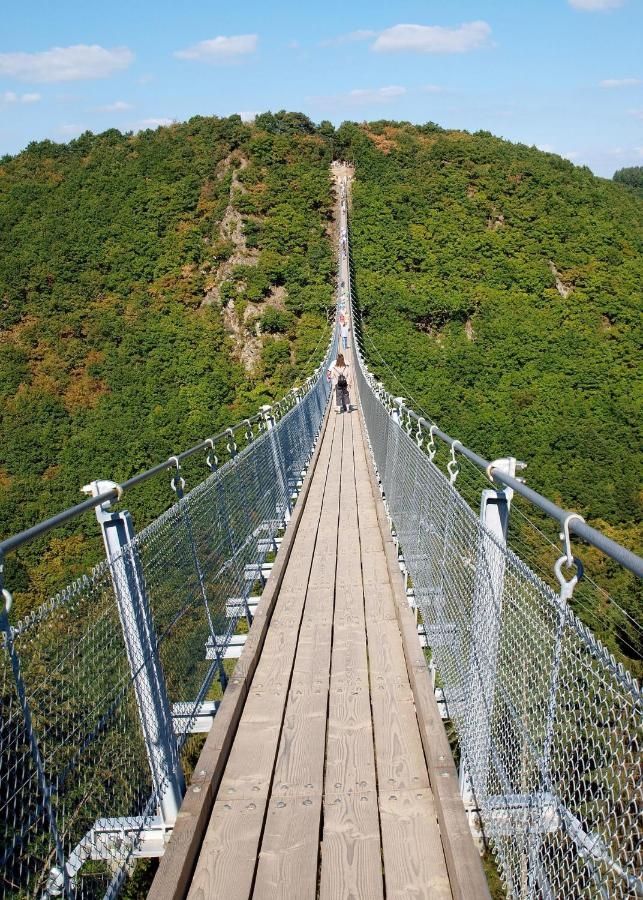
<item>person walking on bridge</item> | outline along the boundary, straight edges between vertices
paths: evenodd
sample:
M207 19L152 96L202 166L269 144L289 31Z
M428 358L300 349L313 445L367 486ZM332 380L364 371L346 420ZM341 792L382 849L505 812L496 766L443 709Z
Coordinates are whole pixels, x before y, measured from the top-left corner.
M335 404L336 412L348 412L351 408L349 391L352 387L352 378L349 365L345 361L344 357L342 353L338 353L337 357L330 370L333 388L335 389Z
M340 324L340 331L343 347L344 350L348 348L348 340L349 332L348 323L346 319Z

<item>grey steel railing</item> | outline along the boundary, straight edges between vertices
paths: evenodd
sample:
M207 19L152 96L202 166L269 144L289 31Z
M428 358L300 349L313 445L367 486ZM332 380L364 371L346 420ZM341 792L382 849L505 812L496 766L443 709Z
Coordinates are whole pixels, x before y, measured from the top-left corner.
M573 556L570 533L575 533L636 574L643 575L643 560L532 490L514 475L521 465L513 458L486 461L408 407L403 398L393 396L375 379L366 364L359 313L349 281L356 354L356 378L370 446L401 555L433 667L437 670L438 693L456 729L461 759L461 787L473 832L492 845L508 895L523 900L566 900L643 897L643 788L642 784L643 698L639 685L573 613L568 603L582 573L582 564ZM561 524L564 545L555 566L559 592L535 573L507 544L509 516L514 491ZM480 514L458 492L458 478L463 457L487 474L489 482L479 497ZM434 463L438 441L447 445L450 453L446 474Z
M98 480L85 488L92 498L0 543L0 575L5 555L42 534L95 508L106 548L106 561L65 587L21 621L11 619L11 584L0 584L0 896L20 898L25 896L108 897L116 895L134 858L161 855L184 792L183 769L191 754L191 734L208 729L227 679L228 659L238 656L261 589L320 430L330 390L326 373L336 345L334 333L323 361L313 376L275 405L120 484ZM112 509L136 485L170 470L176 499L170 509L136 535L129 513ZM207 478L186 493L181 462L201 453Z

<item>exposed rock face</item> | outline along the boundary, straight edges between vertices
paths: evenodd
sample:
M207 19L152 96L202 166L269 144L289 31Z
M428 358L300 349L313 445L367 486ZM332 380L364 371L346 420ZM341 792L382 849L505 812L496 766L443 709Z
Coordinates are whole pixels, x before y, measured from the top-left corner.
M259 251L247 247L242 217L234 204L235 194L247 192L245 186L239 181L238 172L244 170L248 165L248 158L235 151L218 164L216 176L219 181L226 176L236 159L240 167L233 170L230 187L229 200L219 228L220 241L232 243L234 249L230 257L220 264L214 273L202 302L202 307L221 302L221 287L230 277L236 266L256 266L260 255ZM261 341L259 335L244 326L250 314L246 308L241 322L233 297L222 303L222 312L224 328L234 341L235 354L250 374L254 371L259 361L261 352ZM270 305L270 297L266 302Z
M567 284L562 281L560 277L560 273L557 269L553 261L549 260L549 266L550 270L555 277L555 285L557 290L561 296L566 299L574 290L573 285Z

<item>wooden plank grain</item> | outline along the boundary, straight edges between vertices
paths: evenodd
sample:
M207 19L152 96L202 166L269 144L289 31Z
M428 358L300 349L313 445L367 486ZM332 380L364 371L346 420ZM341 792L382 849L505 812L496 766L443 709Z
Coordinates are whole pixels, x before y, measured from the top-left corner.
M383 898L381 842L377 804L376 779L363 601L353 446L354 415L350 415L345 426L342 459L341 493L334 623L326 750L324 809L319 900L335 900L339 898Z
M373 791L359 791L355 793L327 794L324 799L324 827L321 856L321 867L319 900L378 900L384 898L377 794Z
M407 791L397 789L380 791L379 803L381 822L384 866L387 898L426 900L451 900L452 896L450 882L443 859L443 853L432 791L426 788ZM443 864L437 866L435 861L441 859Z
M320 824L324 771L326 724L329 685L335 573L340 490L339 486L343 421L335 430L332 453L337 465L325 492L319 527L319 535L312 563L304 610L282 729L265 825L258 859L253 900L289 900L294 897L304 900L315 900L317 882Z
M282 722L303 612L308 580L313 560L314 544L310 539L310 530L319 531L324 495L316 489L317 498L303 508L301 542L295 541L292 560L283 580L285 589L277 597L273 621L265 638L262 653L249 686L243 712L220 786L212 816L205 835L189 893L190 899L216 896L212 892L214 885L218 896L248 898L251 891L282 726ZM325 472L321 469L317 478L327 483L337 462L332 457L332 443L336 435L334 426L325 436L325 457L328 462ZM237 829L238 841L233 840ZM225 845L225 862L222 849ZM300 544L304 552L298 552Z

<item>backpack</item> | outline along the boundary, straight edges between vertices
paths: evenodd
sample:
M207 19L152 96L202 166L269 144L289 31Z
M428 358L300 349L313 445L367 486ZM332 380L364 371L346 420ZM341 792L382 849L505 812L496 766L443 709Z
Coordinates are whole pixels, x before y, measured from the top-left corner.
M345 376L345 369L339 373L337 383L337 387L344 391L348 386L347 380Z

